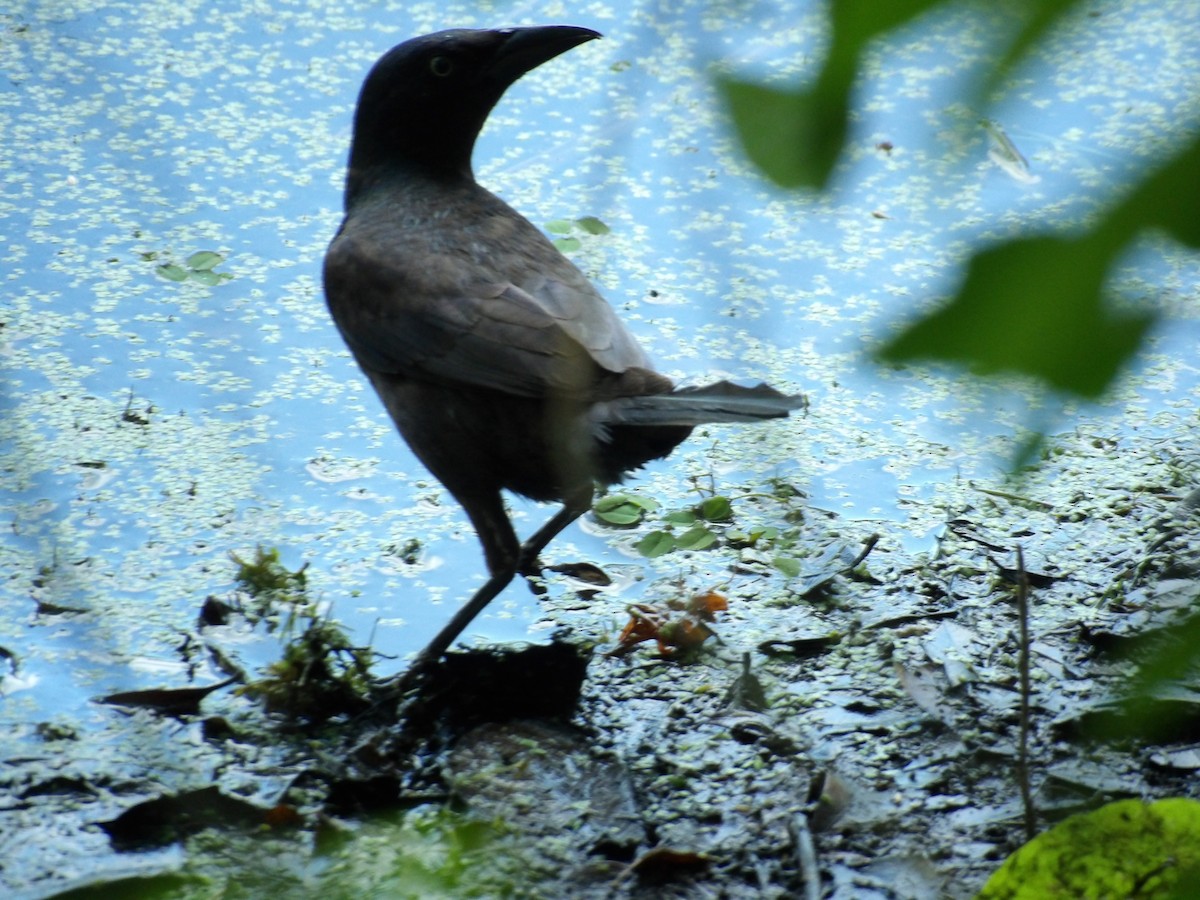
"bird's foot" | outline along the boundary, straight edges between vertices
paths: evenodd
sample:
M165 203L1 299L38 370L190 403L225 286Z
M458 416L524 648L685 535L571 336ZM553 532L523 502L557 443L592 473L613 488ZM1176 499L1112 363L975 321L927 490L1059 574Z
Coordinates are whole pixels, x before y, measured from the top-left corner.
M524 577L535 595L542 596L546 593L546 589L543 577L543 568L537 553L531 554L523 550L518 563L518 572Z
M517 572L526 578L541 577L543 569L539 556L537 552L530 552L528 549L522 548L517 565Z

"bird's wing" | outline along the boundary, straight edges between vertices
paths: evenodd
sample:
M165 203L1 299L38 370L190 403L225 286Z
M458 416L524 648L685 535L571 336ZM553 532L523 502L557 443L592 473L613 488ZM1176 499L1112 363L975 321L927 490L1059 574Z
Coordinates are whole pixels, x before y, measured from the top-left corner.
M519 396L573 395L589 398L604 375L649 366L643 351L606 302L574 266L556 266L554 275L528 274L519 284L471 277L471 269L453 258L426 256L419 271L401 262L390 246L344 231L332 244L325 260L326 295L335 321L360 364L374 371L439 382L484 387Z

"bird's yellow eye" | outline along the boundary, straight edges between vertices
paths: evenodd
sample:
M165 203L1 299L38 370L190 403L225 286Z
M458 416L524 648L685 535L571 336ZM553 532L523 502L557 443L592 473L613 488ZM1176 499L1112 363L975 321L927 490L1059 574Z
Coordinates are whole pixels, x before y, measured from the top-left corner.
M450 75L454 69L454 63L450 58L443 56L435 56L430 60L429 67L431 73L438 77L445 77Z

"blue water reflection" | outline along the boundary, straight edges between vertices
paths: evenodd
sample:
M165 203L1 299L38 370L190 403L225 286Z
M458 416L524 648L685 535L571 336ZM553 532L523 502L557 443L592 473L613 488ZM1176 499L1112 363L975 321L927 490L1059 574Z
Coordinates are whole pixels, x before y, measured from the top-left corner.
M172 659L204 596L231 590L230 553L277 545L291 567L309 561L311 587L362 640L398 657L420 646L481 577L481 555L462 514L399 442L328 320L319 288L320 256L337 223L351 112L361 78L380 52L407 36L441 27L538 21L533 3L485 14L472 5L413 5L387 10L292 2L261 10L238 4L21 5L2 16L0 275L3 279L0 503L4 507L2 643L42 679L24 692L25 716L78 708L88 696L162 681L137 660ZM500 105L476 150L479 177L539 223L594 214L613 229L575 253L667 372L697 381L711 372L793 386L811 394L811 415L771 431L770 449L732 432L721 436L722 471L787 475L818 505L850 518L877 520L908 550L930 547L941 518L939 487L959 477L997 478L1025 427L1069 428L1084 415L1108 433L1145 435L1196 410L1197 259L1149 239L1114 280L1168 315L1140 370L1106 405L1080 410L1018 386L967 385L950 376L874 371L863 357L896 324L948 294L970 247L1031 226L1072 227L1109 201L1112 190L1196 126L1200 7L1147 1L1109 5L1022 70L994 113L1038 180L1019 182L987 159L987 138L962 99L997 19L980 9L925 22L874 52L846 157L827 196L782 192L760 181L724 129L709 74L720 64L789 81L811 72L826 36L817 4L686 4L670 15L649 4L574 6L569 18L607 34L522 81ZM522 638L541 617L536 601L514 585L476 628L490 639ZM200 250L220 251L232 280L215 286L164 281L155 270ZM551 550L553 558L627 564L612 536L574 528ZM699 441L640 481L654 497L715 465ZM515 502L520 530L533 530L548 511ZM37 613L37 602L87 610L66 618ZM399 551L414 538L422 548L415 564Z

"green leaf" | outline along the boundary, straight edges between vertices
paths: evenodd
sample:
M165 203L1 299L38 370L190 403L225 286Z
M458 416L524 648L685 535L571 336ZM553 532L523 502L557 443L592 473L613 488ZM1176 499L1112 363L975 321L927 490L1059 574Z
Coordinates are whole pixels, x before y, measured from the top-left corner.
M1045 236L1024 237L980 251L971 261L960 292L948 305L906 329L877 353L881 360L896 363L925 359L962 363L977 373L1016 372L1042 379L1052 387L1088 398L1100 396L1138 349L1159 314L1149 309L1120 310L1105 302L1104 282L1132 240L1147 228L1158 227L1188 247L1200 247L1200 177L1200 140L1197 136L1146 177L1079 237Z
M224 257L220 254L212 251L199 251L189 256L186 262L187 267L195 271L206 271L210 270L223 261Z
M1126 695L1115 705L1104 704L1087 717L1085 731L1087 738L1114 741L1139 740L1154 743L1170 741L1181 725L1179 707L1174 696L1193 682L1191 675L1200 663L1200 617L1194 613L1163 628L1161 635L1157 629L1148 629L1127 653L1139 661L1138 670L1125 682ZM1180 589L1180 604L1189 603L1194 609L1200 602L1200 588L1191 586ZM1145 654L1144 646L1157 647L1152 654ZM1164 640L1165 633L1169 633L1170 639Z
M718 83L747 156L772 181L786 188L824 186L841 151L845 136L849 101L849 85L841 94L824 90L784 90L721 76Z
M624 527L636 524L644 519L646 513L658 507L657 502L625 494L614 494L603 497L593 505L593 514L600 520L608 524Z
M557 219L546 223L545 227L547 231L553 234L570 234L573 229L573 224L570 220L562 219Z
M188 270L176 264L164 264L156 267L156 271L159 276L171 281L180 282L187 280L190 274Z
M197 270L189 273L190 279L205 285L212 286L219 284L224 280L221 273L216 273L209 270Z
M1194 878L1200 863L1200 802L1190 799L1174 798L1148 803L1135 799L1113 802L1092 811L1067 818L1014 852L986 883L977 900L1003 900L1027 897L1117 897L1168 898L1174 889L1188 889L1186 878ZM1173 896L1193 896L1188 892Z
M971 260L965 283L951 303L903 331L878 353L884 361L895 363L926 359L964 363L976 373L1017 372L1040 378L1053 387L1091 398L1099 396L1115 377L1121 366L1133 355L1156 316L1150 311L1119 311L1104 303L1100 289L1113 257L1106 241L1041 236L1016 240L983 250Z
M592 216L587 216L576 220L576 224L585 232L594 235L601 235L610 233L611 229L602 221L596 217Z
M697 524L676 538L676 544L680 549L691 550L703 550L712 547L717 541L717 535L703 525Z
M760 541L773 541L778 535L778 528L771 526L762 526L753 528L748 531L737 528L730 528L725 531L725 538L728 542L740 546L754 546Z
M1023 4L1024 20L1021 31L1009 45L1003 57L992 67L982 85L985 94L999 86L1011 72L1012 68L1068 14L1076 7L1083 5L1083 0L1027 0Z
M662 531L655 531L649 533L636 544L636 548L641 555L648 558L656 558L670 552L677 547L674 536L668 532Z
M711 522L723 522L731 520L733 516L731 501L727 497L721 496L714 496L705 499L697 508L698 515L705 520Z
M1110 244L1122 244L1149 225L1160 227L1177 240L1194 249L1200 248L1200 216L1196 212L1200 205L1200 178L1196 177L1200 161L1200 136L1197 136L1141 184L1102 221L1096 232L1108 231Z
M839 0L829 5L832 24L832 40L821 70L813 86L788 90L727 77L718 78L718 87L724 96L743 147L752 162L772 180L784 187L824 187L842 150L847 132L851 93L867 46L877 35L913 19L943 0Z
M695 512L691 510L676 510L668 513L663 516L663 520L669 524L683 526L690 526L696 523L698 518Z
M777 556L771 561L776 569L788 578L793 578L799 576L801 569L800 561L796 558L783 556Z
M566 253L572 252L577 250L582 246L579 239L572 237L554 239L553 243L561 252Z
M835 35L835 47L830 50L830 57L837 60L849 57L856 60L867 44L877 35L900 26L934 7L947 5L946 0L895 0L889 3L879 3L875 0L840 0L830 8Z

